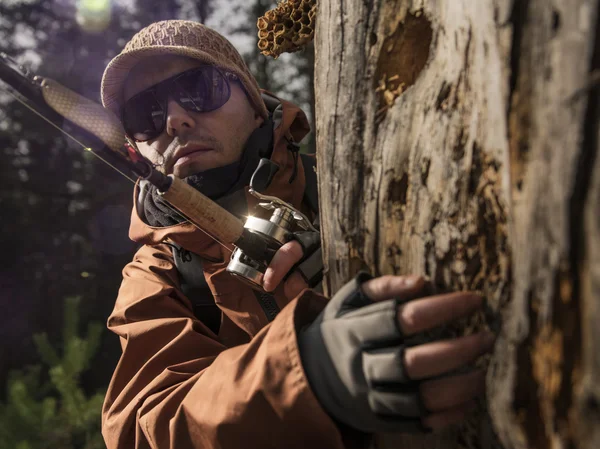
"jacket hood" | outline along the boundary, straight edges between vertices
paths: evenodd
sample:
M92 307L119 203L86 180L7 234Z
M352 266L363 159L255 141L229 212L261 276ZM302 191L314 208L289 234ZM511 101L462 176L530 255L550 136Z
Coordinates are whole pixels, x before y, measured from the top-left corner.
M273 151L270 159L280 167L264 194L277 197L299 208L303 199L305 187L305 177L301 158L290 149L290 142L299 142L310 130L306 116L300 108L289 102L282 100L263 90L263 98L273 116L274 125L273 146ZM164 227L154 227L149 225L141 218L146 181L137 182L134 191L134 203L132 212L129 236L132 240L141 244L155 245L168 240L192 252L212 258L216 256L214 246L216 242L188 221L176 225ZM244 192L248 203L248 210L252 211L257 205L258 201L248 193L247 185Z

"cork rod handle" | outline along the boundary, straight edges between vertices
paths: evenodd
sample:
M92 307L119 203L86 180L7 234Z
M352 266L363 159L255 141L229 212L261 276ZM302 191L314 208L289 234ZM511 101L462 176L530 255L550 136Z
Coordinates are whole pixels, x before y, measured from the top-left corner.
M231 244L238 241L244 230L243 223L232 214L182 180L170 174L171 186L164 192L159 192L167 201L181 212L191 221L218 241L225 244Z

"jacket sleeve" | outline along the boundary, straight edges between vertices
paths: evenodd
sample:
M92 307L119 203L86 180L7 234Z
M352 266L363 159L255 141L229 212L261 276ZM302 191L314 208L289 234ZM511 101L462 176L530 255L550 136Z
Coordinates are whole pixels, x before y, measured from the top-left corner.
M108 449L141 448L181 449L186 448L256 448L283 447L344 448L340 430L321 408L311 391L301 365L296 340L296 330L311 322L324 307L325 300L317 294L307 290L283 309L275 320L259 332L249 343L227 349L194 317L188 302L177 290L177 274L168 250L164 248L144 246L124 269L124 278L114 310L108 321L108 327L120 337L122 353L109 387L103 409L103 434Z

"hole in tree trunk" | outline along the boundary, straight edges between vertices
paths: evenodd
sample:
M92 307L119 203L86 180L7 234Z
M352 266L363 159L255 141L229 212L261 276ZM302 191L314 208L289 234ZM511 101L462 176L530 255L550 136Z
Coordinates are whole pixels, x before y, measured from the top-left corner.
M418 11L415 15L409 14L403 22L399 22L394 32L385 38L380 52L375 75L376 89L380 96L380 107L385 108L392 106L395 100L405 89L414 84L424 67L429 57L430 46L432 39L432 32L431 23L424 14Z

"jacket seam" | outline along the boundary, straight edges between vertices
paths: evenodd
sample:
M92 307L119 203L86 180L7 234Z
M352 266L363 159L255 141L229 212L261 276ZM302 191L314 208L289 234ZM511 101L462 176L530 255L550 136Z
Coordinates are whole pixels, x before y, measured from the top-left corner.
M298 303L297 302L291 317L291 324L288 328L288 344L286 345L288 354L288 359L290 362L290 371L295 377L292 383L292 387L298 387L304 388L306 384L302 367L301 366L299 354L297 348L298 345L297 340L297 336L294 324L295 320L296 310Z

